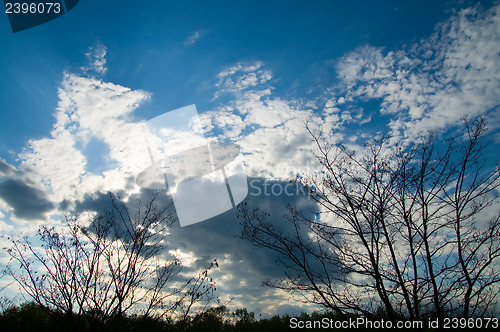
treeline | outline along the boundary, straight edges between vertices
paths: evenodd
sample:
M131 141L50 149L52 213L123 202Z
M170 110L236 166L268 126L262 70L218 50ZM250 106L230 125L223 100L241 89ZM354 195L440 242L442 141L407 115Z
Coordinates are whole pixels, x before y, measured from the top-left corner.
M82 315L74 315L75 319L72 326L68 326L68 320L63 313L47 309L33 302L26 303L19 306L11 305L5 308L9 301L1 301L0 306L0 331L33 332L60 332L72 331L87 332L107 331L134 332L190 332L194 331L219 332L263 332L337 330L342 331L376 331L387 329L408 329L418 331L436 331L455 326L461 329L478 329L499 328L500 317L480 318L471 318L463 322L457 317L440 320L436 315L427 320L413 321L403 317L393 320L384 311L383 307L378 308L375 315L368 318L359 315L351 314L341 315L332 311L307 313L303 312L299 315L275 315L269 318L256 318L254 312L244 309L229 310L226 306L213 307L185 319L171 319L167 316L161 318L145 315L126 314L120 317L109 317L104 320L112 323L97 329L89 325L87 320Z
M110 327L108 331L121 331L126 332L141 331L187 331L235 331L271 331L276 332L293 330L290 326L291 315L276 315L270 318L255 319L255 314L244 309L230 310L225 307L216 307L194 316L188 322L174 321L167 319L157 319L145 316L129 315L121 317L119 326ZM20 332L67 331L64 317L56 317L60 314L56 312L50 312L35 303L27 303L20 306L13 306L0 313L0 331L15 331ZM333 313L301 313L296 319L302 321L320 321L325 318L336 320L341 320L339 316ZM84 318L76 316L76 323L79 331L91 331Z

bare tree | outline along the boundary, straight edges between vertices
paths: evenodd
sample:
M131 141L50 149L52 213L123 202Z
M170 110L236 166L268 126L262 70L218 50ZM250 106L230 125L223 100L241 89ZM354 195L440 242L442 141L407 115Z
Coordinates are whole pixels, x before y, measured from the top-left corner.
M318 304L341 313L360 313L369 317L382 312L392 319L400 318L419 319L432 316L442 318L448 316L475 317L490 314L500 290L500 222L498 190L500 183L500 166L492 164L484 155L486 146L484 119L472 123L464 117L465 129L463 137L441 142L431 132L419 142L404 147L391 145L387 136L366 145L361 156L339 144L328 144L321 134L317 135L310 131L318 151L316 156L323 169L315 175L301 176L296 185L305 186L320 208L320 212L313 216L292 208L283 224L272 223L267 213L245 206L239 208L244 225L243 236L258 246L270 248L280 254L280 262L288 268L288 272L281 280L267 281L268 285L297 293L305 297L305 301Z
M14 301L8 297L3 295L1 296L0 297L0 315L2 315L10 309L14 307L15 305ZM1 286L0 289L0 294L12 284L12 282L9 283L9 284ZM6 275L6 271L1 271L0 274L0 282Z
M92 218L90 224L82 224L78 216L67 219L67 231L42 226L38 232L35 243L26 237L21 240L12 240L12 246L6 249L11 258L16 264L11 264L6 271L13 277L27 297L45 309L67 329L79 330L83 325L95 332L119 328L122 319L127 312L148 317L163 318L175 315L184 306L198 302L209 303L214 297L215 283L208 276L213 263L198 275L188 278L181 277L182 264L179 259L169 256L164 243L173 219L170 206L159 207L156 203L157 194L144 206L139 205L133 216L124 203L111 196L112 210ZM196 291L196 299L188 296ZM203 285L203 290L198 289Z

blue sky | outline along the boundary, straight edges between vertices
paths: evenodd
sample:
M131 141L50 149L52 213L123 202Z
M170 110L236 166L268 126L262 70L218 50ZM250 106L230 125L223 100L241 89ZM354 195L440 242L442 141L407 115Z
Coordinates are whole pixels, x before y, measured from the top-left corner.
M71 12L56 20L22 33L11 34L6 15L2 16L2 70L2 108L17 109L6 120L4 115L1 126L2 134L16 128L16 137L23 135L24 140L43 135L52 127L52 120L46 113L50 114L57 103L57 96L52 90L60 84L63 72L77 70L86 62L85 55L89 47L101 43L107 47L109 67L104 79L135 89L142 89L153 93L156 101L141 111L147 116L184 106L187 98L201 108L212 98L215 75L227 66L243 61L265 61L268 66L280 73L280 90L285 94L301 94L306 90L322 83L328 84L333 73L327 63L364 44L391 48L414 42L432 32L435 24L447 16L445 2L388 1L377 5L367 2L362 5L340 1L313 1L306 4L287 1L267 2L253 1L245 5L228 1L206 3L199 1L176 2L172 1L159 1L128 7L112 1L97 4L90 1L81 1L75 14ZM23 140L11 139L0 147L3 154L14 145L18 149L24 145ZM26 128L26 133L18 133L19 128Z
M72 11L48 23L15 34L11 32L7 15L0 15L0 192L0 233L13 234L14 229L29 233L40 224L58 223L63 212L59 208L63 199L81 208L94 206L106 191L126 192L127 183L117 169L122 162L119 144L130 123L148 119L177 108L195 103L212 136L228 138L242 146L249 179L286 181L295 174L314 169L310 140L302 125L307 120L331 133L331 140L339 139L355 146L383 131L392 133L395 141L411 140L424 130L452 130L459 122L459 115L486 116L496 148L498 142L500 91L500 5L495 1L150 1L130 4L119 1L82 1ZM220 287L223 298L235 297L233 306L245 306L259 313L281 313L302 310L299 305L292 306L288 296L260 286L260 282L271 276L272 257L263 252L255 253L248 243L236 238L239 226L233 210L213 220L191 226L189 232L177 227L172 246L200 262L217 255L225 257L219 277L227 283ZM301 199L282 196L251 198L256 205L273 206L277 220L287 202ZM209 245L215 242L222 244L214 248Z

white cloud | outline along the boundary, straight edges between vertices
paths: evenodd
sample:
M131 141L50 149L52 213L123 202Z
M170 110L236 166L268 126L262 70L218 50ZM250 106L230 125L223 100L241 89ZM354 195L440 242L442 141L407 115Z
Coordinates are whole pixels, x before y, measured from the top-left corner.
M103 74L107 71L106 62L107 62L106 58L107 48L101 44L89 48L89 51L85 54L89 62L89 66L81 68L85 71L93 71L99 74Z
M37 171L32 175L34 178L38 177L41 183L44 184L46 189L57 197L57 193L64 195L68 194L80 184L80 178L85 172L85 165L86 161L82 153L75 146L75 141L73 136L67 131L63 131L56 134L51 138L46 138L29 141L27 150L19 155L22 160L21 166L25 168L31 168Z
M269 84L273 77L269 70L264 69L261 62L243 65L239 64L225 70L218 75L219 81L217 85L220 89L216 97L222 93L232 93L235 98L229 107L225 106L212 112L207 112L202 115L209 118L216 132L221 131L220 136L234 140L239 144L244 155L248 175L270 177L277 179L286 179L293 178L298 173L312 167L315 162L311 152L311 138L305 127L306 122L310 121L317 125L323 121L308 107L295 101L289 101L272 96L272 91L274 87Z
M125 185L125 176L120 170L121 165L127 162L128 158L124 146L133 125L129 118L132 112L143 102L149 98L149 94L142 91L134 91L119 85L104 82L94 78L83 77L73 74L66 74L59 90L59 96L60 100L55 115L56 121L50 137L30 141L27 149L19 155L21 160L21 169L29 169L34 170L31 176L33 182L43 184L46 192L50 194L50 198L55 202L80 198L86 193L90 193L100 190L122 189ZM93 138L98 139L106 144L109 149L109 159L116 162L115 166L102 174L93 174L88 171L88 158L93 156L84 154L86 144Z
M458 123L460 115L467 114L474 116L486 114L494 116L499 112L492 112L500 103L500 14L500 5L486 12L481 12L477 9L467 9L463 10L446 22L438 26L434 34L409 48L393 52L386 52L382 49L369 46L362 47L345 56L337 65L338 74L345 88L340 90L338 94L345 94L337 101L358 101L362 99L382 99L380 113L393 115L389 126L398 139L405 137L412 139L421 131L440 129Z
M185 252L179 249L175 249L177 250L169 250L168 252L171 256L176 258L180 260L183 266L190 267L197 261L198 257L192 252Z
M271 80L272 78L270 71L261 69L262 65L262 62L256 62L251 64L239 64L229 68L221 72L217 75L218 81L217 86L219 89L214 98L215 99L221 95L227 93L240 93L247 89L261 85ZM262 90L260 92L270 94L270 91Z
M241 146L250 176L272 176L276 178L288 178L313 166L314 159L310 151L313 147L310 136L305 127L307 121L313 129L322 128L332 140L343 137L347 124L367 125L372 117L358 106L353 106L358 100L382 99L380 112L391 116L388 124L394 133L411 138L422 130L442 128L457 121L459 113L484 114L500 104L500 21L497 7L483 14L474 9L464 10L440 27L434 35L405 50L386 52L382 49L366 46L347 54L337 66L338 74L344 88L326 102L322 111L314 111L309 101L286 100L273 95L272 73L261 62L238 64L219 73L215 98L225 94L233 94L233 101L214 111L203 113L205 128L220 136L234 140ZM59 90L60 101L55 114L56 121L50 137L30 141L27 149L20 155L22 168L30 171L30 181L43 184L52 201L60 201L65 198L78 198L87 193L124 187L126 180L120 168L129 161L123 146L132 126L128 116L143 102L149 98L149 94L97 79L70 74L66 74ZM92 174L88 169L89 156L85 155L85 146L92 139L98 139L109 147L109 158L118 166L99 174ZM89 53L92 59L105 59L106 47L98 46ZM94 62L96 72L102 72L105 62ZM350 137L366 137L367 132Z
M184 41L184 45L192 45L196 43L205 33L206 32L202 30L200 31L196 31Z
M454 16L448 21L438 26L435 33L412 46L401 50L389 51L369 46L362 47L348 54L337 65L339 82L336 89L337 93L326 101L321 111L315 111L310 101L287 100L274 96L273 77L262 62L238 64L219 73L216 98L224 94L232 94L232 102L212 112L202 114L210 120L215 134L234 140L240 145L246 162L248 175L288 179L298 173L314 171L317 166L311 152L315 148L305 127L306 121L313 130L322 130L331 142L340 140L355 150L360 150L360 142L379 134L384 125L388 126L394 136L394 142L404 139L413 139L422 131L443 129L459 123L461 114L481 115L488 113L490 126L500 123L491 110L500 105L500 22L500 6L482 14L477 9L467 9ZM364 102L376 99L381 100L380 110L364 110ZM378 122L374 128L374 116Z
M1 220L0 221L0 234L5 233L13 232L14 228L12 225L8 224ZM0 218L2 218L4 217L2 213L0 211Z

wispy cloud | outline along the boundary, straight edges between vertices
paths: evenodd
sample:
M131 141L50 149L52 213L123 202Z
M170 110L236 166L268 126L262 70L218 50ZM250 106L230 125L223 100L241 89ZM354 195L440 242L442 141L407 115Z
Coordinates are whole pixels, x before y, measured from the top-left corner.
M205 30L198 30L200 31L196 31L184 41L184 45L192 45L196 43L206 32Z
M263 63L261 62L255 62L253 63L241 64L241 63L231 67L221 72L217 75L218 81L217 86L218 90L214 97L215 100L222 95L228 93L243 93L246 89L258 86L260 87L267 82L272 79L271 71L262 69ZM269 92L261 91L268 94Z
M312 109L294 100L285 100L273 95L272 72L266 69L261 61L256 63L238 64L225 70L218 74L217 92L214 98L219 98L222 94L231 95L229 105L220 108L212 112L207 112L202 115L210 119L214 133L237 142L241 147L249 175L256 176L273 177L277 179L289 179L302 170L313 166L314 160L310 152L311 146L311 140L305 126L307 121L318 124L323 121Z
M464 9L448 21L439 25L434 34L407 48L396 51L386 51L381 48L364 46L346 55L336 66L341 82L332 103L341 100L349 102L342 107L364 100L381 99L380 111L381 115L391 115L389 126L396 139L407 138L413 139L418 133L428 130L442 129L459 122L459 115L468 114L472 116L485 115L495 118L499 114L496 110L500 103L500 5L484 12L476 8ZM498 123L497 119L489 123Z
M437 26L434 33L416 44L399 50L388 51L367 45L350 52L337 62L337 83L321 97L315 100L284 99L275 94L273 74L263 62L239 63L222 71L217 75L218 81L214 100L224 100L224 105L214 111L202 114L212 127L213 134L234 140L241 146L250 176L264 176L285 179L302 172L314 171L316 166L311 152L314 148L309 134L305 128L305 122L314 130L321 129L332 142L341 140L355 147L384 130L392 131L394 142L414 140L422 131L446 129L459 123L461 115L468 114L472 116L488 115L490 126L498 125L500 113L495 110L500 104L500 5L485 12L473 8L462 10L449 20ZM375 101L377 107L366 107L370 101Z
M86 67L81 67L85 72L92 71L98 74L104 74L107 70L106 64L107 60L106 59L107 48L101 44L97 44L96 46L90 47L88 52L85 54L90 64Z

